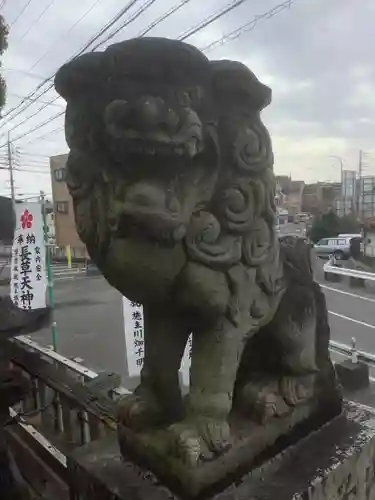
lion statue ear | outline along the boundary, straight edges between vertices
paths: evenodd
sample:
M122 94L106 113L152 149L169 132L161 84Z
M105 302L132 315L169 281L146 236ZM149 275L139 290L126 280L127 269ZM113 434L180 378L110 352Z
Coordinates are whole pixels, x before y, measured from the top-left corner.
M68 102L73 99L78 98L86 94L99 89L102 72L102 53L86 53L68 62L61 67L56 74L54 83L57 93L63 97Z
M260 111L271 103L272 96L272 92L269 87L261 83L250 69L240 62L227 60L220 60L218 61L211 61L213 93L217 102L223 102L223 99L230 102L241 102L249 109L256 111Z

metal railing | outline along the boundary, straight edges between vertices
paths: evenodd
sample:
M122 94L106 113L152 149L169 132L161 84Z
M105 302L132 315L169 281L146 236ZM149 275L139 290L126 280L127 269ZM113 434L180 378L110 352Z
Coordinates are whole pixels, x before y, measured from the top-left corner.
M353 337L351 346L336 341L330 340L329 347L330 351L350 358L355 362L361 362L366 364L373 368L375 367L375 355L364 351L358 350L355 337Z
M116 401L122 395L128 393L127 389L120 387L120 377L114 374L103 373L99 374L88 368L47 348L41 346L27 337L18 337L9 342L10 357L14 366L18 367L29 380L32 390L26 399L11 410L21 415L21 423L30 424L43 436L47 436L52 445L63 452L86 444L116 430Z
M333 265L329 262L323 266L324 273L339 275L364 280L375 281L375 273L368 272L359 270L340 267Z
M346 276L353 281L358 281L362 280L363 282L370 281L375 281L375 273L361 270L353 268L353 269L341 266L335 258L334 256L331 256L329 260L323 267L324 274L326 278L330 275L340 276Z

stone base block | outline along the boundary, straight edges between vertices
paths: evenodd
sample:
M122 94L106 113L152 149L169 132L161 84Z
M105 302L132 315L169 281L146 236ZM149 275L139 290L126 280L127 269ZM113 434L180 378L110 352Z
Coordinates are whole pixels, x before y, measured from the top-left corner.
M234 476L227 477L214 488L199 495L198 499L226 500L375 500L375 409L346 401L342 414L298 442L272 458L241 471ZM116 435L104 440L94 442L74 452L68 459L68 474L73 500L187 500L192 498L182 492L178 494L167 487L149 471L144 470L135 464L122 458L116 440Z
M326 272L324 274L324 278L326 281L333 282L338 282L342 281L342 276L340 275L335 274Z
M345 360L345 361L335 364L336 372L340 382L345 389L352 390L358 390L363 389L369 386L369 368L367 364L361 363L354 363L350 360Z
M349 279L349 286L353 288L365 288L365 280L363 279L351 277Z

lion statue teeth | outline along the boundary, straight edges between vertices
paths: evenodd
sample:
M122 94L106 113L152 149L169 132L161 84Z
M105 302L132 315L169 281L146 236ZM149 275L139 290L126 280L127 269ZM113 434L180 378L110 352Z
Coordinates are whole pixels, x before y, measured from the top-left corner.
M236 445L235 421L238 417L265 427L292 417L305 407L304 418L318 412L330 418L341 410L341 398L328 351L329 330L324 296L313 279L309 248L304 241L294 237L277 238L275 231L273 156L269 135L259 114L271 101L271 90L260 82L246 66L236 61L209 61L197 48L178 41L160 38L137 38L113 45L103 52L85 54L69 62L58 71L55 81L56 90L66 101L66 138L70 151L67 167L67 184L73 198L77 230L89 253L109 283L130 299L144 304L145 357L139 386L132 395L123 399L118 413L121 425L138 433L165 431L169 453L193 468L205 460L212 460ZM190 392L182 399L178 376L182 355L191 331L193 335Z

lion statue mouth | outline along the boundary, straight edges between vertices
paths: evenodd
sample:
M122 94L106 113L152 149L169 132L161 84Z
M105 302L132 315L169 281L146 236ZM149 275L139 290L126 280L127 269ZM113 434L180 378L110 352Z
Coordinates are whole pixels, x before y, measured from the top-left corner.
M214 137L203 125L197 113L190 105L177 102L175 106L167 105L163 98L145 95L135 99L133 103L123 100L115 100L108 104L104 113L104 120L109 140L110 157L118 172L122 173L126 181L119 176L116 182L124 187L116 201L110 222L111 233L114 238L141 237L146 235L157 240L162 244L174 244L185 237L192 213L203 206L186 191L187 178L199 186L218 171L218 153Z
M177 112L166 104L162 97L142 96L132 104L124 100L115 100L108 105L105 111L105 122L108 133L112 138L120 140L122 145L121 153L130 154L140 154L144 156L181 157L193 158L203 150L203 129L201 121L195 111L190 106L185 106Z

